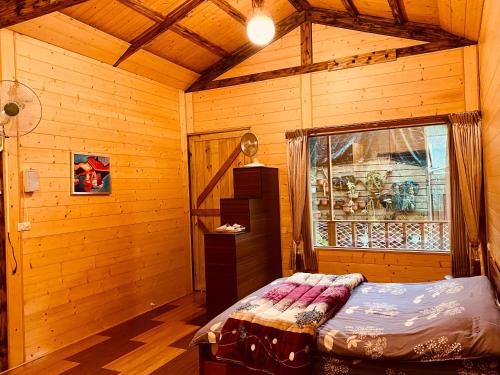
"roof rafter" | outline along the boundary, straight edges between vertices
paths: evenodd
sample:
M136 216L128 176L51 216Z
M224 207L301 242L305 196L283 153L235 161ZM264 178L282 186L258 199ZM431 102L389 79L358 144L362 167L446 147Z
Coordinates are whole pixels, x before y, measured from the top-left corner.
M169 28L174 32L188 40L213 53L221 57L229 55L227 51L198 34L179 24L174 24ZM166 17L159 12L148 7L138 0L118 0L120 3L141 14L153 21L159 24L163 22Z
M198 34L183 26L179 24L171 26L171 31L172 31L181 36L202 47L216 55L222 57L227 57L230 53L221 47L211 42L205 38Z
M210 0L211 2L217 6L226 13L238 22L244 26L246 26L247 22L247 17L244 15L238 10L228 3L227 1L223 0Z
M129 47L115 63L114 66L117 66L133 54L138 50L146 45L156 38L159 35L166 31L179 21L188 15L193 10L205 0L188 0L179 6L166 16L162 22L154 25L142 33L132 41Z
M359 15L359 11L358 10L354 4L352 0L342 0L342 2L347 11L352 17L356 17Z
M307 13L309 21L313 23L364 32L428 42L435 42L446 41L451 42L456 46L462 46L476 44L476 43L465 38L460 37L445 31L437 26L413 22L407 22L401 25L395 24L393 20L374 16L360 15L353 17L348 13L335 10L319 8L312 8Z
M407 20L403 10L402 3L398 0L388 0L389 5L391 9L393 16L394 20L395 18L396 23L401 24L405 23Z
M60 11L66 8L88 1L89 0L60 0L50 1L28 0L23 1L13 0L5 0L0 2L0 28L12 26L18 23L42 16L56 11Z
M213 80L248 58L265 48L267 46L259 46L249 42L237 49L234 53L227 57L222 59L202 72L198 80L191 85L187 90L187 92L202 90L205 86ZM281 38L302 24L306 19L305 11L300 12L295 12L281 21L276 26L276 33L271 43Z
M288 0L290 4L294 6L296 10L300 12L301 11L306 10L311 8L311 6L307 0Z

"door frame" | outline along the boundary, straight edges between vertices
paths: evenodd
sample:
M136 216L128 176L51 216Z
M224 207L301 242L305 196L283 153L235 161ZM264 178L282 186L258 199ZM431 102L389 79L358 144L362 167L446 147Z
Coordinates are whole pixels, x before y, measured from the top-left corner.
M198 208L193 208L192 174L191 176L191 159L192 155L191 144L191 139L195 137L205 137L207 141L211 139L234 138L234 134L242 135L246 132L251 131L251 126L244 126L246 127L241 127L221 129L216 129L209 131L187 133L187 162L188 178L189 200L189 213L190 217L189 224L190 249L191 267L191 274L193 290L196 290L195 256L194 241L194 227L195 223L193 217L214 216L215 212L208 212L208 209L201 213ZM207 196L210 195L211 191L231 168L233 160L224 172L219 177L217 181L209 192ZM205 225L205 229L201 228L205 233L209 230ZM240 153L237 154L235 159L237 158ZM219 174L216 172L215 177ZM204 226L203 221L200 222ZM225 137L220 135L226 135Z

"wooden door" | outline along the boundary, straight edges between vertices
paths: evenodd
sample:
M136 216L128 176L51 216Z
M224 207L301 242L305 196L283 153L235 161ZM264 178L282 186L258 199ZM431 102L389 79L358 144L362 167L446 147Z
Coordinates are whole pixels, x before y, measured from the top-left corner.
M204 233L215 230L220 224L220 198L233 198L233 184L232 169L250 162L240 151L240 142L241 136L248 130L189 136L191 213L192 217L191 224L193 260L193 267L194 289L199 290L205 290L204 252Z

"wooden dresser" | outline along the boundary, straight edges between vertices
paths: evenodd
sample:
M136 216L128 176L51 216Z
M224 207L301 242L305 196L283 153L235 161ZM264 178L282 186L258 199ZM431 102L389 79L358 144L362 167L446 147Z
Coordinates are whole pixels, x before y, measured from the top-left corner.
M233 169L234 189L234 199L221 199L221 224L228 224L238 223L247 228L245 232L236 234L218 233L205 233L205 261L207 313L211 317L215 316L242 298L275 279L282 276L281 261L279 190L278 168L257 167L255 168L237 168Z

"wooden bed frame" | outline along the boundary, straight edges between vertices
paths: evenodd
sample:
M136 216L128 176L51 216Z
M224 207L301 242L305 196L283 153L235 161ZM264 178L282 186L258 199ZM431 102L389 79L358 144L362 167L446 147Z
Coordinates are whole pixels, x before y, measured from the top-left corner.
M211 351L211 345L205 344L199 346L200 354L200 375L252 375L263 374L260 372L254 371L237 365L216 361ZM488 253L488 276L497 294L497 304L499 304L500 294L500 266L493 258L492 254Z

